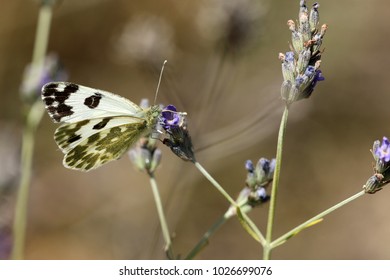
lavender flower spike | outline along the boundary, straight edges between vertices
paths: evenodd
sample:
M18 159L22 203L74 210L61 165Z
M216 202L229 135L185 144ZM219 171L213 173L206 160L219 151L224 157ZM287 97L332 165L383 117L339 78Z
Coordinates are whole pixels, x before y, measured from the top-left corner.
M387 137L383 137L382 142L378 140L374 142L372 152L375 162L374 175L369 178L366 183L363 187L366 193L372 194L382 189L384 185L390 182L390 142Z
M328 25L323 24L319 30L318 26L319 14L318 10L319 8L319 3L314 3L310 12L309 12L305 1L301 0L298 21L288 20L287 24L292 34L290 47L290 51L285 54L278 54L282 64L283 81L281 90L282 98L289 104L302 99L310 97L318 82L324 80L322 73L319 69L321 61L321 53L320 48Z

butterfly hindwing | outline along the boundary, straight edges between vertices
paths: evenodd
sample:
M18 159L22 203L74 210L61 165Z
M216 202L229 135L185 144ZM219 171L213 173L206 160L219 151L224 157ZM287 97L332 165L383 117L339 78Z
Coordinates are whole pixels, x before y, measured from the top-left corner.
M101 120L96 119L83 121L70 124L64 124L57 129L55 133L55 140L65 155L63 163L68 168L86 171L96 168L107 162L120 158L121 155L143 135L149 131L145 121L136 118L128 117L122 117L120 118L105 118Z

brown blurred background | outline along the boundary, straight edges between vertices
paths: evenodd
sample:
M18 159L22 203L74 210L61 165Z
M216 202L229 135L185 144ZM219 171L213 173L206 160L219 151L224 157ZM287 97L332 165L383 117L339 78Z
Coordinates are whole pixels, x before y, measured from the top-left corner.
M63 0L54 7L49 47L49 51L57 53L73 82L118 93L138 103L141 98L153 99L162 60L169 59L157 101L165 104L172 103L189 114L189 127L199 160L233 197L243 188L246 175L244 161L250 159L255 162L261 157L271 158L275 154L277 134L283 103L280 99L281 74L278 53L287 51L290 33L286 25L288 19L297 19L299 1L182 1L176 0L154 1ZM320 2L320 22L330 25L323 44L325 49L321 67L326 80L318 85L311 98L295 104L291 109L284 154L274 233L277 237L314 215L359 191L372 172L372 157L369 150L374 140L390 135L389 117L388 46L389 12L386 1L343 1L329 0ZM147 176L135 170L126 156L95 171L82 173L65 169L62 165L62 155L53 139L55 126L45 114L37 133L29 206L26 251L26 259L164 259L163 242L156 210ZM9 1L1 0L0 33L0 103L1 149L0 170L8 169L2 175L0 210L0 225L6 227L11 221L18 179L18 152L23 124L22 111L19 89L25 67L31 60L38 10L38 1L22 0ZM390 259L390 253L390 193L386 188L375 195L366 195L325 218L323 222L302 232L274 251L272 256L276 259ZM192 165L177 158L163 146L163 161L156 174L176 252L185 256L205 232L227 209L228 203L199 173ZM231 219L212 238L198 259L258 259L262 257L262 249L243 229L236 219ZM264 233L268 204L254 210L250 215ZM234 10L235 33L227 38L225 29Z

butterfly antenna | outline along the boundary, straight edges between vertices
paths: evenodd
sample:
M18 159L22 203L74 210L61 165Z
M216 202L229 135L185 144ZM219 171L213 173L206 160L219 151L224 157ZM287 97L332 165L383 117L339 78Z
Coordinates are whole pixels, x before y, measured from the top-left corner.
M167 61L166 59L163 63L160 73L159 79L155 95L154 102L153 104L155 105L157 100L157 97L159 89L161 82L162 76L164 69L165 65L167 62Z

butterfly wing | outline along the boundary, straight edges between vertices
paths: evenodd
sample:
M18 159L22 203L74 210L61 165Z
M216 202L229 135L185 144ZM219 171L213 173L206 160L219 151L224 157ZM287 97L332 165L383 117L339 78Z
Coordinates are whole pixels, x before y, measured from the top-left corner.
M86 171L96 168L107 162L117 159L142 136L149 132L157 117L158 109L143 109L127 99L109 92L91 88L67 82L51 82L42 87L42 99L45 104L48 113L54 122L60 122L65 123L56 130L54 138L59 147L65 155L63 162L64 166L68 168Z
M65 155L63 162L64 166L68 168L84 171L88 171L99 167L105 163L120 158L138 139L149 131L145 120L132 117L106 117L108 118L87 120L69 124L64 124L57 129L55 133L55 140Z
M142 118L145 116L144 110L140 107L127 99L109 92L79 85L67 82L53 82L44 85L42 89L42 99L45 104L46 110L54 122L60 122L73 123L91 119L120 116L132 116Z

